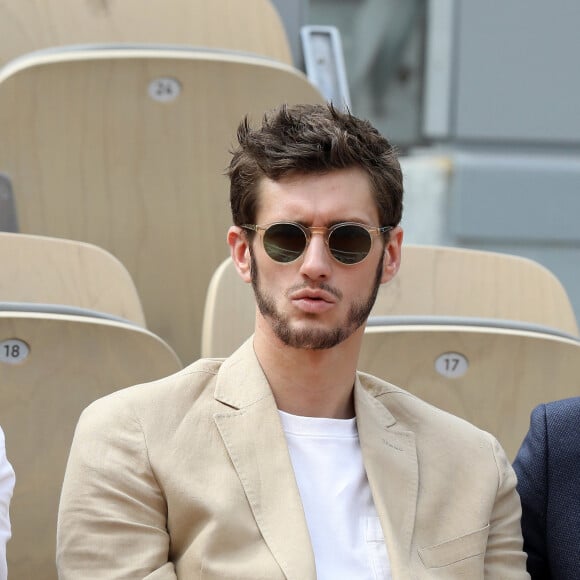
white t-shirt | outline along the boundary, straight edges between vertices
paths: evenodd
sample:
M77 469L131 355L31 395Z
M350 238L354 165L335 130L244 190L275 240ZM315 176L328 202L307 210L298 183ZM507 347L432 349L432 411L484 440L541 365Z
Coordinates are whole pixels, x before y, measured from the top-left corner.
M332 419L295 416L279 411L304 509L314 553L318 580L391 580L390 564L382 530L371 493L363 463L356 423L356 419Z

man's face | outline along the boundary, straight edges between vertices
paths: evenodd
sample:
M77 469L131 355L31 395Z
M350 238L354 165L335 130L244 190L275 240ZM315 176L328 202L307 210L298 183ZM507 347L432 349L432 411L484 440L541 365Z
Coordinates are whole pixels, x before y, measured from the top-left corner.
M273 333L283 343L294 348L317 349L330 349L352 336L365 322L374 303L380 284L391 277L385 270L383 261L384 243L382 237L374 237L370 254L363 262L352 265L341 264L332 257L322 235L314 234L304 254L294 262L283 264L275 262L265 253L260 236L256 235L249 249L252 263L251 278L261 318L258 323ZM305 226L330 226L336 223L350 221L375 227L380 225L376 206L366 173L359 169L347 169L324 174L299 175L275 182L265 178L261 184L256 222L261 225L282 221L297 222Z

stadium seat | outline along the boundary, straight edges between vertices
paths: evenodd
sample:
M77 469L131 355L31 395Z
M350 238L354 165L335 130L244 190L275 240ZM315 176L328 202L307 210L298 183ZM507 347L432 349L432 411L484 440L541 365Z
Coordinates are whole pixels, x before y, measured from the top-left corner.
M517 256L494 252L448 247L410 245L404 245L400 270L397 276L388 284L381 286L371 316L445 316L474 317L518 321L550 327L578 337L578 326L570 300L563 286L553 273L535 261Z
M547 333L536 327L529 331L524 322L515 328L500 328L492 326L492 320L486 325L471 326L468 318L464 324L448 325L408 325L366 326L358 369L381 377L440 408L465 419L496 436L512 461L529 427L530 412L539 403L578 395L580 387L580 343L576 338L559 335L549 328Z
M55 547L58 502L68 454L75 426L81 411L92 401L117 389L177 372L181 366L175 353L160 339L148 331L135 325L99 318L28 312L9 312L0 310L0 423L6 435L7 452L16 474L16 486L10 509L13 537L7 545L9 578L56 580Z
M289 44L282 22L270 0L146 0L44 0L35 2L28 0L0 0L0 66L21 55L38 50L76 44L112 43L181 45L250 52L268 57L287 64L292 64Z
M213 271L228 254L225 236L231 221L227 180L224 173L239 121L247 112L255 122L267 110L281 103L324 102L319 92L295 68L261 57L202 50L95 47L82 50L64 49L23 56L1 70L0 87L0 172L10 176L19 232L87 241L111 252L126 266L137 286L149 328L172 346L184 362L194 360L200 353L200 334L206 290Z
M2 275L0 279L0 310L8 308L6 303L11 303L19 309L31 310L34 303L37 310L57 310L63 307L79 308L107 314L145 327L145 320L141 302L134 284L128 272L118 259L108 252L92 244L57 238L0 232L0 262L2 266Z
M226 258L215 271L209 284L205 303L202 329L201 346L201 356L209 358L225 358L234 352L254 331L256 305L252 288L239 277L231 258Z

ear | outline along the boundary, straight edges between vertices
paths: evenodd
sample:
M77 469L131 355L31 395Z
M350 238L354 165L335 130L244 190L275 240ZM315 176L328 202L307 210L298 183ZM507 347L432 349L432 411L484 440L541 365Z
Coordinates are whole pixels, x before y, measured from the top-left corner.
M227 241L230 248L231 257L238 272L241 278L247 283L251 283L251 259L247 236L244 230L238 226L231 226L228 231L227 237Z
M399 270L401 258L401 252L403 237L403 232L402 227L398 226L390 232L389 240L385 246L383 256L383 275L382 273L381 283L385 283L393 279Z

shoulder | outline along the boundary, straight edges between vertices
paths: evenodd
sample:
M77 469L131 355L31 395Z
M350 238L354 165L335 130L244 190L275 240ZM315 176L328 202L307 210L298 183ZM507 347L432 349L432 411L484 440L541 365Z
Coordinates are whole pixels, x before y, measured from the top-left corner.
M556 439L567 434L580 437L580 397L574 397L541 404L534 408L531 413L528 437L532 435L546 437L547 439L556 436Z
M520 480L520 489L524 490L525 486L536 487L541 484L545 486L547 474L551 476L556 475L558 483L562 481L562 473L569 473L571 467L575 473L575 468L580 462L580 397L576 397L542 404L536 407L531 414L530 427L514 461L514 467Z
M200 359L177 373L149 382L121 389L96 400L84 410L81 419L85 422L89 421L118 423L119 419L139 421L150 416L156 423L172 418L172 422L178 419L177 415L184 413L197 403L211 396L213 384L223 361L219 359Z
M443 410L425 401L405 390L368 374L359 372L358 376L362 386L367 392L381 403L392 416L399 427L413 432L419 446L426 449L436 447L450 451L457 450L458 456L468 455L472 453L489 455L504 454L494 436L464 419Z
M562 460L569 461L573 458L576 462L580 457L580 396L546 403L535 408L532 414L528 438L535 434L536 437L541 437L546 449L550 450L551 461Z
M367 397L374 399L374 404L367 406L372 409L373 416L368 413L362 418L385 427L392 433L398 432L414 442L414 451L423 482L433 490L447 489L449 494L467 501L479 496L479 508L490 511L500 492L510 494L515 488L515 475L506 454L494 436L465 420L431 405L407 391L369 375L359 373L358 377Z
M388 410L398 422L402 423L413 430L432 429L455 432L460 431L470 432L478 436L484 432L465 420L428 403L410 392L366 373L359 372L358 376L364 389L371 395L378 399Z
M543 411L548 422L571 422L575 424L580 420L580 397L574 397L561 400L553 401L539 406L532 412L539 415Z

